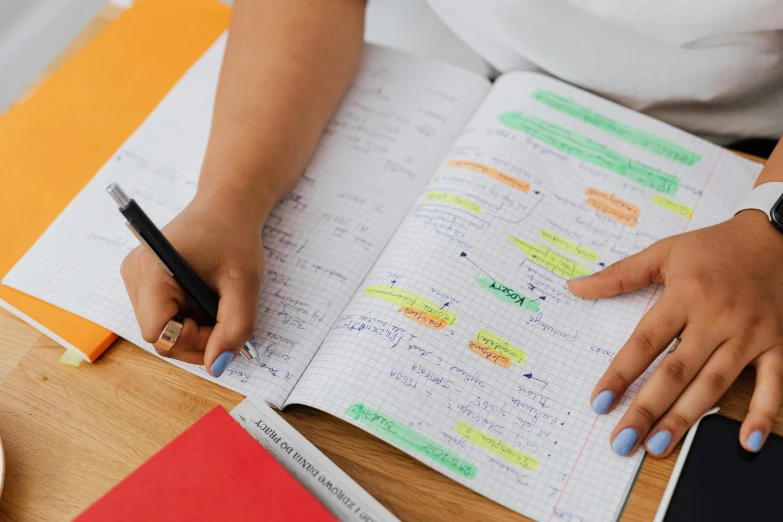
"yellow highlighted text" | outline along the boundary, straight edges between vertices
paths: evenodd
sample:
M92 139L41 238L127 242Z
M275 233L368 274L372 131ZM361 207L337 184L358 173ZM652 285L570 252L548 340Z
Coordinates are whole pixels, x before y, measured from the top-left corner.
M480 212L482 207L478 204L468 199L458 195L439 191L431 191L425 196L425 200L439 202L459 207L474 213Z
M597 262L599 259L599 254L593 250L561 235L547 229L542 229L539 233L547 242L565 251L591 262Z
M519 348L506 341L500 337L486 329L481 329L474 335L474 339L486 347L499 353L520 365L524 365L527 354Z
M519 467L530 470L537 470L539 466L539 462L531 455L508 444L471 426L465 422L461 422L455 426L455 430L462 436L470 442Z
M416 294L407 290L389 285L377 284L367 287L364 293L365 296L384 300L405 308L411 308L428 314L438 319L442 319L448 324L454 326L457 321L457 315L447 310L441 305L437 304L422 296Z
M562 278L568 280L580 276L587 275L591 272L587 267L540 244L532 244L510 235L509 240L523 251L530 260L550 271Z
M693 209L689 206L661 195L657 194L652 197L652 202L664 209L676 214L690 219L692 216Z

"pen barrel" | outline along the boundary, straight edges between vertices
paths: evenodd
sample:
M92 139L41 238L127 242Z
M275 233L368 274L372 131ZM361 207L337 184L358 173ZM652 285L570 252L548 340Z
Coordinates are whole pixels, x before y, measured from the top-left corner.
M217 319L218 297L201 279L144 212L133 199L128 205L120 211L153 252L169 270L175 280L209 319L214 323Z

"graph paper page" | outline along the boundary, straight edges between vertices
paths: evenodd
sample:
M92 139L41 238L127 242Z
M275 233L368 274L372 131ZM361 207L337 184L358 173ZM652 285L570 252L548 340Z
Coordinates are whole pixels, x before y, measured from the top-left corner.
M368 45L359 73L336 114L331 119L310 165L293 191L273 210L263 232L265 268L255 332L258 359L249 362L238 356L218 382L242 393L258 395L280 406L329 330L440 161L489 88L488 80L453 67ZM142 339L118 270L123 257L139 243L124 226L124 220L104 188L116 181L135 199L159 227L167 223L192 199L207 142L217 80L225 42L224 36L200 59L128 141L115 154L3 281L8 285L98 323L144 348L151 349ZM203 367L179 364L193 373L208 377Z
M657 287L600 302L577 299L567 290L567 279L596 271L664 237L723 221L751 186L761 167L670 127L538 74L518 73L502 77L462 133L330 333L288 401L321 408L384 439L437 470L496 501L537 520L602 521L617 519L642 458L642 452L620 458L610 449L609 434L642 384L639 380L610 415L598 417L590 410L589 392L658 294Z

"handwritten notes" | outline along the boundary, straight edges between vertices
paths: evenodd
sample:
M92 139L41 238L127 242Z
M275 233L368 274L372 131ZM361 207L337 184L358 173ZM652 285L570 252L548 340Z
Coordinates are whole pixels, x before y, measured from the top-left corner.
M599 255L595 250L591 249L548 229L541 229L539 233L541 237L551 244L567 252L575 255L587 261L596 262L599 260Z
M345 414L353 418L369 428L373 433L390 442L434 460L440 464L466 478L475 478L477 471L476 466L466 461L454 452L443 446L421 435L409 427L377 411L360 404L353 404L346 410Z
M491 278L477 278L476 283L496 297L503 301L514 305L524 310L535 312L539 311L539 305L537 301L528 297L509 287Z
M505 460L525 469L534 470L538 469L539 465L538 461L530 455L504 442L471 426L467 423L461 422L455 428L458 433L474 444L491 452Z
M527 355L524 351L508 342L497 335L486 329L477 331L474 337L478 342L508 358L520 366L524 365Z
M529 243L513 236L509 236L509 241L521 249L530 260L566 280L581 276L588 275L590 272L589 268L545 246L538 244Z
M365 296L381 299L404 307L401 312L405 313L405 309L423 312L432 317L446 322L451 325L457 324L457 316L442 305L440 306L427 298L401 288L396 288L391 285L372 285L363 292ZM406 313L406 316L412 314Z
M638 219L640 212L639 208L632 204L608 192L592 187L588 187L584 192L588 196L586 204L598 212L627 226L634 227L638 226Z
M511 365L511 360L507 357L502 355L497 351L490 348L475 339L471 339L468 343L467 347L474 353L488 361L504 368L509 368Z
M669 140L609 118L571 99L553 92L540 90L533 93L532 98L537 101L551 108L580 120L628 142L667 158L689 166L696 165L701 159L701 155L691 151Z
M535 519L616 520L639 463L640 454L624 459L614 455L608 443L612 428L641 384L635 383L612 416L597 418L588 407L591 390L655 296L654 288L612 300L590 301L577 298L568 290L567 279L592 273L688 226L703 226L729 215L736 195L749 188L757 169L707 144L542 76L521 73L502 76L441 162L341 316L289 398L289 402L316 405L385 439L450 477ZM656 194L696 209L690 222L652 202ZM470 479L452 465L457 457L477 468ZM438 310L452 313L459 321L443 325ZM474 213L453 196L481 206ZM533 96L540 91L557 94L561 98ZM450 453L446 463L432 455Z
M546 144L554 147L566 153L620 175L644 187L658 191L664 194L675 194L680 186L677 178L618 153L589 138L568 129L548 122L540 118L521 112L507 112L502 114L497 118L502 124L512 129L522 131Z
M693 209L689 206L669 198L656 194L651 197L651 199L656 205L670 212L689 219L692 215Z
M461 160L451 160L446 165L450 167L456 167L466 169L483 174L512 188L525 193L529 191L531 185L527 181L510 176L494 168L475 161Z
M412 58L390 50L368 46L357 76L326 128L312 160L298 184L272 211L263 229L265 272L259 296L259 313L255 327L257 359L251 362L238 357L219 381L241 392L258 394L277 406L282 405L331 328L428 180L462 126L486 91L487 81L446 65ZM169 221L193 198L210 129L210 118L225 41L223 37L190 70L151 115L141 128L123 145L10 276L8 282L54 304L88 318L149 349L140 334L118 270L124 255L138 244L104 190L110 182L120 183L160 227ZM420 311L454 322L454 314ZM206 372L192 365L178 364L207 378ZM416 321L431 321L429 315L405 315Z
M446 319L443 317L439 317L431 313L428 313L419 309L411 307L404 307L398 310L401 313L407 318L415 321L429 328L437 330L441 330L448 324Z
M481 206L478 204L458 195L439 191L431 191L425 196L425 200L443 203L462 208L471 212L477 213L481 211Z

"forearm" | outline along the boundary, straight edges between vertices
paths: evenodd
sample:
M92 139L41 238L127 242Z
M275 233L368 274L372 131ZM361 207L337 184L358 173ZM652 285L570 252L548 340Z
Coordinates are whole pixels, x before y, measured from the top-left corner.
M264 219L271 207L291 189L306 166L327 121L353 78L359 63L363 45L365 0L236 0L216 100L211 132L197 192L203 197L216 197L224 201L249 202L258 212L256 217Z

